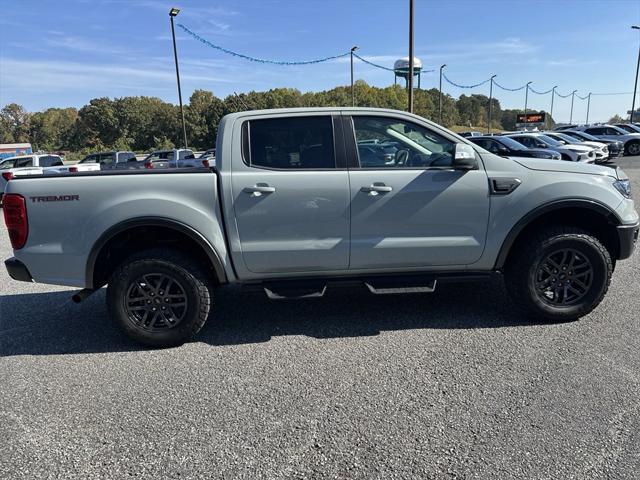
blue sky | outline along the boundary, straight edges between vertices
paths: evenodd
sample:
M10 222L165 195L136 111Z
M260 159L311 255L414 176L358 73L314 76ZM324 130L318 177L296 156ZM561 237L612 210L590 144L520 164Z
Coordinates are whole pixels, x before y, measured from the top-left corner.
M161 0L0 0L0 106L15 101L32 111L54 106L82 106L91 98L103 96L152 95L177 103L168 11L174 5L183 9L176 20L217 45L256 57L286 60L305 60L341 53L358 44L361 56L390 67L396 58L407 55L408 0L182 0L173 2ZM632 91L640 37L639 31L630 29L630 24L640 24L640 0L522 1L416 0L415 51L427 69L446 63L448 77L459 84L474 84L496 73L499 83L512 88L533 80L532 87L542 92L557 84L560 94L578 90L578 94ZM310 66L280 66L251 63L208 48L177 29L184 99L196 88L209 89L222 98L230 93L290 86L304 91L325 89L349 83L348 58ZM592 97L590 120L601 121L631 108L631 93L624 95ZM393 83L393 74L357 62L356 77L379 87ZM493 90L505 108L523 108L524 91L514 93ZM569 121L570 99L555 99L554 116L559 121ZM549 108L550 96L529 95L530 109ZM461 93L488 93L488 85L472 90L463 90L444 84L444 90L457 98ZM587 102L575 99L574 120L584 120ZM423 87L437 87L437 73L423 75Z

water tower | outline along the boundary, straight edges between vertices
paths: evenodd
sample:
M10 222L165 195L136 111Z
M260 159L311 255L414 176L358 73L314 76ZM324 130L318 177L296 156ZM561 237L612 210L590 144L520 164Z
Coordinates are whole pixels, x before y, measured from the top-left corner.
M408 86L409 66L409 60L408 56L403 58L399 59L394 62L394 84L396 84L398 77L404 78L407 86ZM418 78L418 88L420 88L420 81L421 75L422 63L420 59L414 56L413 61L413 67L414 77L417 76Z

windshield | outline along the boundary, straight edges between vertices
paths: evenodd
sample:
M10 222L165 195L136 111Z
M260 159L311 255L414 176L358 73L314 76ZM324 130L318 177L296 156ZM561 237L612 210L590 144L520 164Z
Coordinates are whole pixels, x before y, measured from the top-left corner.
M174 155L174 151L170 150L172 151L162 151L154 152L145 158L145 161L166 160L173 160Z
M638 132L629 125L625 125L621 124L619 125L615 125L616 128L624 130L627 132L632 133L636 133Z
M613 129L617 131L621 134L627 135L629 132L619 127L615 126L610 126L609 128Z
M8 169L13 168L14 162L15 161L11 159L7 159L7 160L1 162L0 165L0 169Z
M535 137L548 145L558 147L563 145L558 141L546 135L539 135Z
M557 138L559 138L569 143L576 143L576 138L564 133L554 133L554 137Z
M498 137L497 140L499 140L502 144L506 146L512 150L528 150L525 146L518 142L508 137Z
M569 131L564 133L569 136L570 136L579 140L598 141L599 141L597 138L591 135L584 132L579 132Z

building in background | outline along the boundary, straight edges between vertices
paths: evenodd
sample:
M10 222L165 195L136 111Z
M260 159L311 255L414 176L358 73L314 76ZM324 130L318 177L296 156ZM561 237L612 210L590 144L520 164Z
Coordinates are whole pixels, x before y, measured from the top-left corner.
M9 144L0 144L0 159L8 158L13 156L32 153L32 147L30 143L13 143Z

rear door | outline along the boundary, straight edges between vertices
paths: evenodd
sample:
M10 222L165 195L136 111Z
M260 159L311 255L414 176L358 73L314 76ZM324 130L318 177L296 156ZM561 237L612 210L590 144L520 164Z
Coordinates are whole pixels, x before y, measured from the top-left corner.
M324 114L307 116L286 116L244 121L241 128L242 144L242 159L234 162L232 176L233 207L244 266L252 273L275 273L344 270L348 269L349 255L350 198L348 172L345 164L340 117Z
M466 171L452 170L451 165L456 141L423 125L419 125L393 116L360 115L346 118L345 137L349 165L356 165L350 171L351 207L351 255L350 268L355 270L366 269L421 267L471 264L480 258L484 248L489 211L489 193L487 176L481 164L478 170ZM362 162L365 148L372 143L382 148L392 144L394 149L393 159L377 165Z

